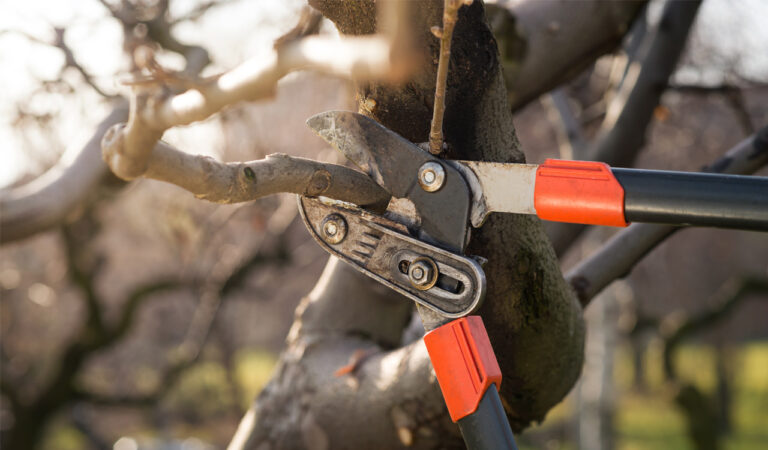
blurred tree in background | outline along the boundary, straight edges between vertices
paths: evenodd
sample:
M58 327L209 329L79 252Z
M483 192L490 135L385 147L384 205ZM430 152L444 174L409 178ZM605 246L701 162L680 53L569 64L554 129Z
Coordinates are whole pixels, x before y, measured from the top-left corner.
M150 180L126 183L113 176L101 159L100 138L110 125L127 120L129 88L117 82L136 70L135 49L150 45L158 62L194 80L226 71L248 57L269 54L273 41L291 29L301 11L302 1L91 1L64 6L55 1L0 6L0 59L4 68L0 134L8 147L2 153L0 212L0 389L0 427L3 449L221 448L227 445L254 398L272 377L299 302L311 290L327 259L296 219L295 197L285 194L238 205L203 203L175 186ZM755 148L768 146L768 38L758 19L767 8L758 1L735 4L726 1L605 3L524 0L487 2L485 13L498 45L516 131L529 163L552 157L611 160L614 165L694 171L712 163L741 141L755 135ZM760 233L694 229L677 233L649 253L625 279L610 286L585 309L587 337L583 375L564 402L520 436L521 445L536 448L764 448L768 443L768 347L766 339L768 238ZM332 163L342 161L302 124L312 114L331 109L355 109L389 118L349 80L300 72L282 79L272 100L233 106L199 124L169 130L163 138L175 146L226 161L254 160L278 151ZM615 230L546 225L565 274L604 243ZM456 445L456 436L438 438L393 418L391 441L403 446ZM334 1L311 2L344 33L357 34L348 24L364 22ZM420 323L402 326L402 344L418 338ZM318 28L321 35L336 33L334 24L325 19ZM271 381L279 389L280 373Z

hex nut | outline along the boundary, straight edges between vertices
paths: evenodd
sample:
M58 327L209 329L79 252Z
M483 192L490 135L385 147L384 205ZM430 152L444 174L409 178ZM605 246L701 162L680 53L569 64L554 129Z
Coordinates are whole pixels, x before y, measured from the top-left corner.
M436 284L439 272L436 263L428 257L421 257L413 260L408 267L408 272L409 280L414 288L421 290L428 290Z

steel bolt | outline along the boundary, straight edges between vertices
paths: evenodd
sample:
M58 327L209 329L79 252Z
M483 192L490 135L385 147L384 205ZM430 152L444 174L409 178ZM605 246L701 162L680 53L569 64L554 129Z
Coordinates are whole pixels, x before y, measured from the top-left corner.
M322 234L325 241L330 244L337 244L343 241L346 236L347 230L347 226L346 222L342 216L334 213L325 217L321 225Z
M445 172L442 166L436 162L427 162L420 167L418 175L418 180L421 187L428 192L434 192L440 189L444 183L445 179Z
M409 279L413 287L420 290L426 290L434 286L437 280L438 273L436 264L430 259L423 256L422 258L418 258L411 263L408 271Z

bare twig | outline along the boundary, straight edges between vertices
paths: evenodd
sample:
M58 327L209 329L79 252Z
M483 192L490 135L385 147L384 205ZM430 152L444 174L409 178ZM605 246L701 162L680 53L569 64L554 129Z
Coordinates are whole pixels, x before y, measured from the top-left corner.
M64 53L64 63L61 69L62 73L66 68L72 68L80 73L85 83L95 90L100 95L108 99L114 99L120 96L107 93L100 88L94 81L92 77L76 59L72 50L66 43L64 37L67 29L53 26L52 30L54 37L52 41L43 40L20 30L8 30L4 32L17 34L32 42L57 48Z
M568 95L562 87L554 90L549 94L542 97L542 102L548 111L547 114L555 129L560 150L560 157L564 159L582 159L586 145L580 124L576 118L569 104Z
M582 261L566 274L566 278L575 289L583 306L587 306L592 298L613 281L624 276L651 250L669 236L681 228L668 225L644 224L635 224L617 233L598 250ZM768 127L764 127L756 134L738 144L722 157L703 170L707 172L738 174L750 174L768 163Z
M432 27L431 32L440 39L440 53L438 63L433 113L429 138L429 150L431 154L438 155L442 152L443 142L443 132L442 127L445 108L445 96L448 70L450 64L451 44L454 28L457 21L458 11L461 6L471 4L473 0L445 0L443 12L443 27Z
M182 16L175 18L170 21L170 25L175 25L182 22L189 21L194 21L202 17L209 9L230 4L240 0L211 0L200 4L186 14Z
M66 43L64 39L64 35L66 31L64 28L54 27L55 39L53 45L58 48L64 53L65 59L63 70L69 67L74 69L80 73L84 81L100 95L108 99L114 99L120 96L113 94L109 94L102 90L94 81L92 77L76 59L72 50Z

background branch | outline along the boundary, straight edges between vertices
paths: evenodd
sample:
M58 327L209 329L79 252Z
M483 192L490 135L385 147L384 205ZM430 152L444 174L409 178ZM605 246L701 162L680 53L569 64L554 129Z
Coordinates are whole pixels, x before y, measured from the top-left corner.
M768 279L764 277L748 277L741 279L737 279L726 282L707 303L714 304L713 308L690 317L681 324L668 336L664 340L663 360L664 374L668 381L679 380L674 365L675 352L682 341L689 338L696 333L705 330L727 318L730 313L745 299L751 294L764 292L768 292Z
M489 21L498 42L511 109L515 112L542 94L575 77L601 56L616 48L645 4L645 1L628 1L612 2L598 1L558 2L555 8L551 2L536 0L524 0L515 2L497 1L487 1Z
M627 228L615 234L599 249L583 260L566 274L566 278L574 288L583 306L587 306L593 297L614 280L626 276L635 264L639 261L651 250L672 234L682 228L667 225L647 224L632 224ZM740 143L730 150L722 157L702 171L735 174L751 174L768 163L768 127L764 127L756 134Z
M602 161L614 166L623 167L631 167L636 157L643 147L646 133L656 107L679 60L686 43L689 32L701 2L695 1L667 1L657 28L651 33L639 33L647 42L637 45L648 46L647 53L640 50L636 51L644 55L641 60L635 61L629 66L617 92L608 105L606 114L595 141L584 153L584 159ZM583 225L563 224L548 224L547 230L556 252L561 255L575 242L577 238L587 227Z

